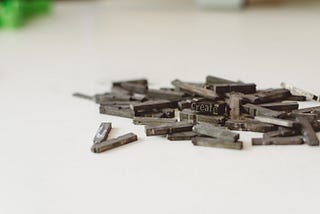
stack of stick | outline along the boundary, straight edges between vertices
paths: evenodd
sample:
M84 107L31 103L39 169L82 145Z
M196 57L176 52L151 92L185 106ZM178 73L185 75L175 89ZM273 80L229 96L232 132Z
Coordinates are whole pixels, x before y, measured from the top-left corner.
M299 102L311 100L320 101L318 96L306 91L284 83L278 88L273 89L257 90L256 84L252 83L237 82L213 76L207 76L205 83L195 83L185 82L176 79L172 81L173 88L150 89L146 79L140 79L127 81L113 82L110 92L90 96L75 92L74 96L89 99L100 105L100 113L132 119L133 123L137 125L145 125L146 136L167 136L168 140L174 141L187 140L198 146L215 147L231 149L243 149L243 144L239 139L239 134L233 131L247 131L264 133L262 138L252 138L252 145L292 145L307 144L311 146L319 146L319 141L316 134L320 129L319 117L320 113L320 106L300 109ZM131 133L130 136L120 136L121 139L103 140L92 147L92 152L101 152L125 144L120 142L130 142L137 140L137 136ZM109 127L102 123L95 138L100 135L99 131L108 132ZM99 146L103 141L107 146L103 144Z

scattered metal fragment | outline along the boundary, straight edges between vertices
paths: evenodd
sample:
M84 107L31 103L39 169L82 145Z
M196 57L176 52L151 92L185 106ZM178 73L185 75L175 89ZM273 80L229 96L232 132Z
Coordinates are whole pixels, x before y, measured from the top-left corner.
M300 130L287 128L283 127L279 127L278 130L271 131L263 134L263 138L278 137L284 137L300 135L301 134Z
M164 99L169 100L178 101L186 97L186 94L184 92L176 91L167 90L155 89L149 89L146 93L148 99Z
M138 125L159 125L164 124L173 123L177 122L177 119L167 118L162 118L146 117L134 117L133 120L133 124Z
M257 116L256 115L255 120L265 123L273 124L274 125L286 127L291 128L297 128L301 125L300 124L294 121L281 119L272 117L261 116Z
M224 140L224 139L211 138L207 137L196 137L192 138L192 143L196 146L212 147L221 148L232 149L241 150L243 147L243 142L239 141L236 142Z
M284 100L289 97L291 96L291 94L289 90L285 89L268 89L266 90L261 90L254 94L243 94L241 97L246 101L253 104L261 104L271 102L276 102L280 100Z
M126 134L116 138L104 141L100 143L95 144L91 147L91 151L94 153L99 153L116 148L121 146L138 140L137 135L136 135L132 133L127 133L129 134Z
M141 101L145 98L139 97L141 96L137 97L132 95L122 94L104 93L106 94L98 94L94 96L94 99L97 104L102 104L111 101Z
M99 143L100 143L106 140L112 128L112 124L110 123L102 122L104 123L101 123L97 131L93 140L94 144Z
M308 99L304 96L292 95L288 97L287 96L286 100L291 101L302 101L300 102L305 101Z
M252 145L298 145L303 144L303 137L301 136L294 136L292 137L280 137L262 138L252 138Z
M211 90L203 88L203 87L196 86L196 85L180 81L181 80L175 80L171 82L174 86L184 90L195 94L203 97L215 100L218 98L218 94L217 96L216 93Z
M167 124L152 126L146 126L145 128L146 134L147 136L164 135L175 133L179 132L192 131L193 123L185 122L177 122L175 123Z
M165 100L158 100L156 101L147 101L139 104L135 104L131 105L130 106L131 109L136 112L142 111L143 112L149 112L154 110L155 109L173 108L175 108L177 105L177 103L173 101Z
M299 109L292 111L292 113L306 113L317 114L318 117L320 117L320 106L315 106L317 107L311 107Z
M241 115L240 108L240 102L241 102L240 98L238 94L232 94L231 93L229 102L230 112L230 118L233 120L239 120L240 118L240 113Z
M203 135L221 139L228 141L231 141L236 142L239 138L239 134L237 133L232 132L223 128L219 127L206 123L198 123L200 124L196 124L193 128L193 131L201 135Z
M122 83L118 86L128 91L133 93L144 94L148 91L148 85L144 85L133 83Z
M163 108L165 109L154 109L146 111L140 111L133 113L138 117L145 117L162 118L174 118L175 116L175 109L167 108Z
M102 105L117 106L130 106L132 103L132 105L142 103L139 101L107 101L99 103Z
M286 112L282 111L276 111L256 105L248 103L242 106L245 112L245 113L249 113L252 116L264 116L275 117L277 118L286 115Z
M125 83L129 83L139 85L147 86L148 84L148 80L146 79L134 79L136 80L131 80L123 81L113 82L113 87L118 86L122 87L121 86L121 84Z
M182 121L189 121L194 123L197 122L204 122L216 124L224 124L225 120L226 120L224 116L205 115L199 114L198 114L194 112L190 109L185 109L181 111L180 112L179 114L181 122Z
M81 93L75 92L77 93L73 93L73 96L76 97L89 100L94 101L95 101L95 100L94 96L92 96Z
M318 120L319 118L318 114L310 113L293 112L292 112L291 111L288 115L288 118L305 117L304 118L308 119L309 122L312 122Z
M311 146L319 146L319 140L312 126L308 120L309 119L307 119L303 117L297 117L296 120L298 122L301 124L301 131L303 135L304 142Z
M216 92L214 93L220 94L234 92L238 92L246 94L251 94L256 93L256 84L248 83L250 84L242 83L231 83L227 84L219 84L207 85L207 89L208 88L212 90Z
M100 113L103 114L128 118L133 118L135 115L134 111L128 106L116 106L104 105L100 105Z
M257 121L249 119L245 119L247 120L229 120L225 122L225 126L229 128L231 130L244 131L261 132L263 133L272 131L276 129L277 127L271 124L264 123Z
M262 104L259 106L266 108L277 111L283 111L290 112L294 110L297 110L299 108L299 104L296 102L276 102L274 103L268 103Z
M169 133L167 137L168 139L168 140L172 141L176 141L191 140L192 138L197 136L198 135L194 132L192 131L188 131L186 132L182 132L170 134Z
M281 84L281 88L282 87L286 89L290 90L290 92L294 95L305 96L307 100L312 100L319 101L319 96L313 94L309 92L304 90L291 85L285 84L287 83L282 82Z
M206 77L206 84L210 85L213 84L227 84L238 83L230 80L229 80L213 76L210 75Z

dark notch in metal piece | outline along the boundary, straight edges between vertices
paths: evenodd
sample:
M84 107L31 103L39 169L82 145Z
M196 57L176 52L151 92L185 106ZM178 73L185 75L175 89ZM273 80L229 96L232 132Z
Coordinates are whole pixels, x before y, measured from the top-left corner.
M178 104L178 109L181 111L184 109L190 108L189 109L191 108L191 101L187 100L182 100L184 101L179 101Z
M253 120L249 120L230 120L226 121L225 126L229 128L231 130L244 131L261 132L263 133L272 131L277 129L277 127L271 124L268 124Z
M196 133L192 131L187 131L189 132L182 132L170 134L169 133L167 137L168 139L168 140L172 141L176 141L191 140L192 138L197 136L197 134Z
M188 83L180 81L181 80L175 80L171 83L176 87L185 91L187 91L193 93L202 97L205 97L209 99L216 100L218 97L215 92L211 91L211 90Z
M93 140L94 144L99 143L100 143L106 140L112 128L112 124L110 123L102 122L104 123L101 123L97 131Z
M243 142L239 141L235 142L231 141L227 141L223 139L212 138L206 137L195 137L193 138L192 139L192 143L196 146L212 147L221 148L232 149L241 150L243 147Z
M296 120L298 122L301 124L301 131L304 137L303 140L304 138L305 143L306 143L311 146L319 146L319 139L318 139L316 134L310 122L306 118L302 117L297 117Z
M192 131L193 123L185 122L175 122L177 123L166 124L154 126L147 126L145 127L146 135L148 136L165 135L179 132Z
M223 128L219 127L206 123L198 123L200 124L196 124L193 128L193 131L201 135L203 135L221 139L228 141L231 141L236 142L239 138L239 134L237 133L232 132Z
M138 125L159 125L164 124L173 123L177 122L177 119L167 118L162 118L146 117L134 117L133 120L133 124Z
M121 146L138 140L137 135L136 135L132 133L128 133L119 137L101 142L101 143L94 144L91 149L92 152L95 153L99 153L116 148Z
M216 124L224 124L225 120L225 118L226 117L222 116L206 115L198 114L194 112L193 113L191 109L183 109L179 114L181 122L182 121L190 121L194 123L197 122L204 122Z
M272 110L256 105L248 103L246 104L242 106L245 112L246 113L250 114L252 116L260 116L277 117L275 118L281 117L287 114L283 111L276 111Z
M303 144L303 137L301 136L295 136L291 137L280 137L262 138L252 138L252 145L288 145L299 145Z

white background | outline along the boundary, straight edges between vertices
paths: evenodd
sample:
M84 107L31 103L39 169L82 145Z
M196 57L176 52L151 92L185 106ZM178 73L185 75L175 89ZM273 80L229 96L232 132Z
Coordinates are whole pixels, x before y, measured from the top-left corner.
M116 3L110 2L59 3L51 16L31 22L24 28L18 31L0 31L0 38L0 192L0 214L34 214L129 213L134 214L193 213L319 213L320 149L305 145L282 147L251 147L250 138L261 134L241 133L241 138L245 143L244 151L233 151L221 149L195 147L189 142L170 142L161 137L145 137L143 126L133 126L130 120L98 114L98 105L87 101L74 98L70 95L76 91L92 94L109 90L111 81L144 77L149 78L151 87L170 86L171 79L178 78L188 81L204 81L206 75L211 74L231 79L257 83L260 88L277 87L282 80L319 94L320 48L320 4L311 2L301 7L281 5L247 9L242 11L202 11L195 8L190 3L178 4L141 4L128 1ZM113 123L111 138L131 131L139 135L138 142L98 155L90 152L93 137L101 121L109 121Z

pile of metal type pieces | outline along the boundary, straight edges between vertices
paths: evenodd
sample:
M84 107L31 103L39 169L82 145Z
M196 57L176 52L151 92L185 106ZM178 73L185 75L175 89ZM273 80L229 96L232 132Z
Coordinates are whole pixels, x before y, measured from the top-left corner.
M252 145L290 145L307 144L311 146L319 146L319 141L316 134L320 129L319 119L320 115L320 106L300 109L298 102L310 100L318 101L319 97L301 89L282 83L280 88L261 90L257 90L255 84L251 83L236 82L212 76L207 76L205 83L193 83L176 80L172 81L173 88L150 89L146 79L116 82L112 84L111 92L90 96L75 92L74 96L91 100L100 105L100 113L132 119L133 123L137 125L145 125L146 136L167 136L168 140L175 141L188 140L197 146L215 147L242 150L243 144L239 139L239 134L232 131L247 131L264 133L262 138L252 138ZM92 151L96 153L102 152L137 140L137 136L132 133L113 139L107 139L112 124L102 122L95 137ZM179 116L175 117L178 111Z

